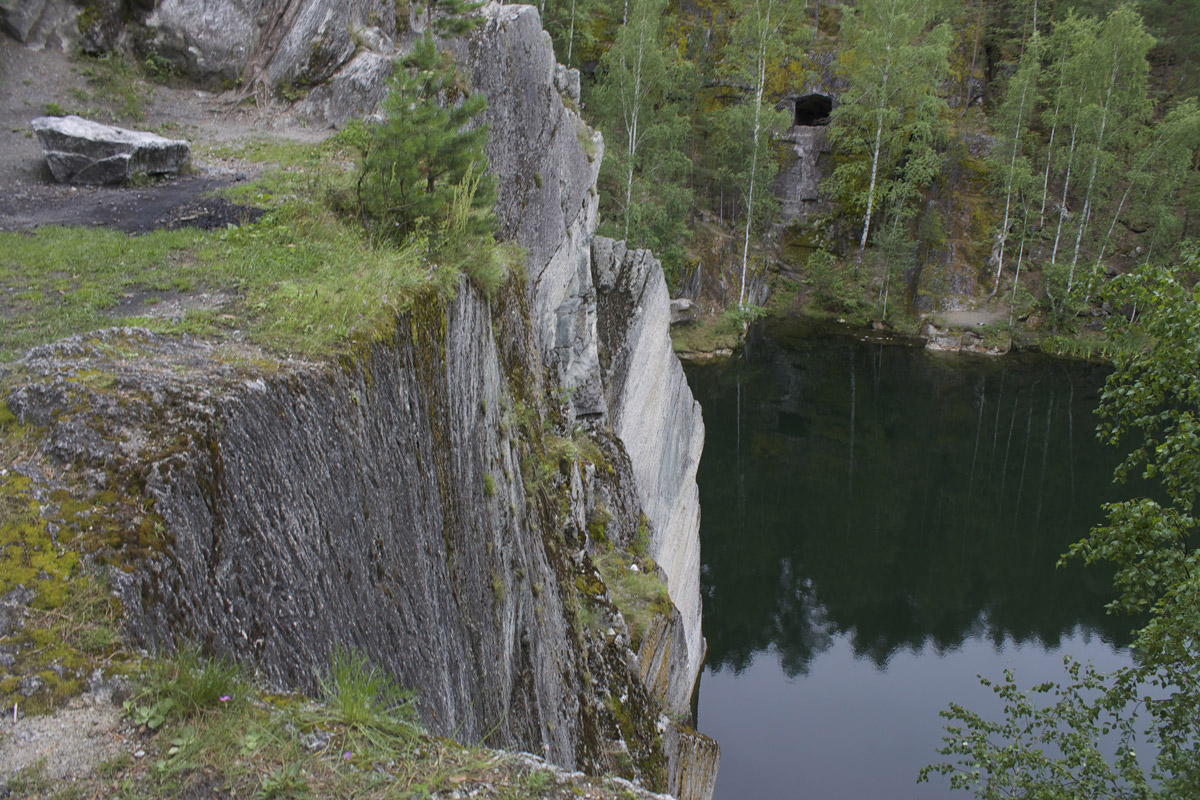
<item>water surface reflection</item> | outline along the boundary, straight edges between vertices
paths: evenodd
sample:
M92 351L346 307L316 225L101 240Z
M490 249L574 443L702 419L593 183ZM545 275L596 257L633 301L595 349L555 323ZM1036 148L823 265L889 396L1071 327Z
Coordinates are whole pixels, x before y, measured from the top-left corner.
M984 703L974 675L997 675L1009 662L1021 668L1022 681L1055 676L1064 651L1119 662L1131 623L1103 613L1110 577L1099 571L1055 567L1058 556L1100 518L1100 504L1112 495L1110 478L1116 455L1096 443L1092 413L1105 372L1093 366L1036 358L969 359L934 356L916 348L882 346L775 325L736 364L689 368L689 379L705 413L706 445L699 474L702 509L702 581L708 660L699 698L699 728L720 740L724 752L717 797L916 797L915 771L934 758L941 731L936 712L951 700ZM850 786L869 777L874 788Z

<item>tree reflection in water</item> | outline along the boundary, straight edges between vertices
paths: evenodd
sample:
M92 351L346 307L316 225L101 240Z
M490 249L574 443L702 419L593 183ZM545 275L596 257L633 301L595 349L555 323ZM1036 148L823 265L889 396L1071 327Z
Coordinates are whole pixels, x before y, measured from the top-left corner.
M788 676L801 675L835 637L846 637L856 654L883 668L897 650L946 652L972 637L1038 643L1051 649L1077 628L1116 643L1126 641L1131 621L1107 616L1102 607L1111 590L1110 576L1097 569L1055 568L1058 556L1101 518L1100 503L1113 498L1110 473L1117 459L1095 440L1093 413L1105 368L1017 354L995 359L936 355L919 348L873 344L776 326L731 364L688 368L689 381L703 408L707 435L698 477L702 502L702 585L709 668L743 670L760 650L775 650Z

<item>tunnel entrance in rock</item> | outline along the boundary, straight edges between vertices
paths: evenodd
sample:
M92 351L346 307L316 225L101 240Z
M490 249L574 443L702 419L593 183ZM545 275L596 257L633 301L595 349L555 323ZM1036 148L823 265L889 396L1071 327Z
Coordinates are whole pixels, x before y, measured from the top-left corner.
M832 98L826 95L815 93L799 96L795 102L794 125L810 127L828 125L832 107Z

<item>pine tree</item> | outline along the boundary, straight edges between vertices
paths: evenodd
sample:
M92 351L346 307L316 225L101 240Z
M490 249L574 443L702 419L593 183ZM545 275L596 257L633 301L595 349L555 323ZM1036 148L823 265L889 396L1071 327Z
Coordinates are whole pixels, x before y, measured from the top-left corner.
M414 233L435 231L449 220L457 187L473 174L478 182L470 205L483 213L474 216L471 233L489 232L495 193L494 179L485 173L487 163L484 151L488 127L473 123L486 106L485 98L480 94L468 95L450 56L438 51L432 37L425 35L396 73L384 105L385 121L373 128L358 180L357 193L360 218L374 238L402 242Z

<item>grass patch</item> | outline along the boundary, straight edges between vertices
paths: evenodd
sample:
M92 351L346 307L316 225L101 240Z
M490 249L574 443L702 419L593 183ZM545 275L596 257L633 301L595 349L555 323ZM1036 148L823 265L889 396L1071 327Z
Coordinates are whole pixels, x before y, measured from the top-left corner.
M70 783L71 796L143 798L201 796L261 798L350 797L366 800L447 796L451 793L524 800L546 796L620 796L620 789L600 779L558 778L550 770L480 746L466 746L423 732L413 721L411 697L358 653L335 649L329 667L320 675L320 698L274 694L255 684L227 661L205 658L186 645L171 655L147 659L126 709L126 718L138 726L136 748L146 755L136 759L124 753ZM64 784L47 779L43 762L0 781L0 794L44 800L63 797ZM170 710L150 720L146 708L172 700Z
M670 616L672 607L665 583L658 575L657 568L649 558L638 558L617 548L596 556L595 563L609 591L610 597L624 617L630 633L633 649L637 650L651 621L657 616Z
M358 652L335 646L329 670L318 678L324 708L315 721L336 724L345 728L348 738L357 741L360 737L365 745L382 747L388 739L397 737L402 740L416 732L411 693L401 690L380 670Z
M115 325L140 325L159 332L187 332L215 338L236 331L257 344L274 350L309 355L326 355L391 332L396 315L429 290L450 296L465 272L490 296L522 256L510 244L476 249L450 263L428 247L428 238L415 237L402 246L370 243L357 221L333 210L353 179L346 153L337 139L318 145L261 140L228 152L282 165L225 192L230 199L268 209L257 223L208 232L190 229L133 236L111 230L46 227L31 233L0 233L0 362L15 359L30 347L69 335ZM173 320L154 315L150 307L159 296L192 294L220 293L229 299L220 309L192 310Z
M326 146L318 146L290 139L261 137L246 141L230 144L215 145L204 150L206 156L216 158L235 158L259 164L269 164L286 169L308 168L319 162L323 153L333 153L337 152L336 141Z
M1120 345L1108 336L1096 333L1092 334L1065 335L1061 334L1048 335L1037 340L1037 347L1045 353L1060 357L1099 362L1111 362L1120 350Z
M677 353L709 353L721 350L733 350L738 346L742 330L740 322L730 315L720 314L702 318L686 324L672 326L670 332L673 348Z

